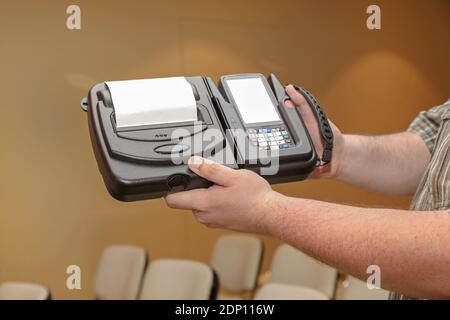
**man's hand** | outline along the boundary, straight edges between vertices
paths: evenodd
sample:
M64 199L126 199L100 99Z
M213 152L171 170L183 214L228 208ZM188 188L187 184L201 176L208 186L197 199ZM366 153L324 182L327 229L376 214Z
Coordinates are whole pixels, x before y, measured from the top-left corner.
M315 149L320 157L323 152L323 146L319 126L315 117L312 111L304 97L294 89L293 85L288 85L285 89L291 100L285 102L285 107L296 107L302 117L313 142ZM344 136L338 128L329 120L334 137L334 143L332 159L331 163L328 165L330 170L322 170L325 168L319 167L316 168L311 177L326 178L337 178L344 149Z
M375 136L352 135L342 134L334 124L330 122L334 137L334 145L331 163L323 167L317 167L310 177L328 178L340 180L356 186L386 194L397 195L410 194L415 191L422 177L429 162L430 154L423 140L418 136L410 132L403 132L389 135ZM308 130L318 155L322 155L323 149L319 127L315 117L303 96L296 91L292 86L287 86L286 91L291 100L285 103L286 107L296 107L301 115Z
M218 227L245 232L266 233L280 210L275 208L277 198L283 197L272 190L268 182L253 172L246 170L235 170L221 165L210 160L199 157L190 157L189 166L191 170L200 176L214 183L209 189L197 189L168 195L165 199L169 207L181 209L188 209L192 210L197 220L209 227Z

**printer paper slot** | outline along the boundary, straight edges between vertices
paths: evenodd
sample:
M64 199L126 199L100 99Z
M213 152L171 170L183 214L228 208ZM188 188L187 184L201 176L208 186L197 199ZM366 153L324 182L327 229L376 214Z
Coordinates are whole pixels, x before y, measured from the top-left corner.
M197 113L197 104L191 84L187 81L185 77L174 77L170 78L147 79L124 81L114 81L106 82L110 92L112 101L114 108L116 127L117 131L123 131L147 128L156 125L193 122L198 120Z

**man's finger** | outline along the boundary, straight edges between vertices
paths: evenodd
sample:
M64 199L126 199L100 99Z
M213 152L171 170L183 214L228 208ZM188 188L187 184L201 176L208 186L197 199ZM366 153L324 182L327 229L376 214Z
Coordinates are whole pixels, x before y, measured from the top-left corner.
M165 197L165 201L169 207L177 209L200 210L204 207L203 203L207 195L208 189L196 189L192 190L170 194Z
M303 118L304 119L313 119L314 115L306 100L305 99L302 94L298 93L292 85L288 85L286 88L286 91L290 98L292 103L295 105Z
M238 171L228 167L222 165L215 162L214 161L197 156L194 156L190 158L188 163L191 170L200 176L212 182L221 186L230 186L233 182L238 176Z
M291 100L288 99L284 101L285 107L290 108L296 107L295 106Z
M288 85L286 88L286 92L289 96L293 103L298 107L308 107L307 102L303 96L298 92L295 89L292 85Z

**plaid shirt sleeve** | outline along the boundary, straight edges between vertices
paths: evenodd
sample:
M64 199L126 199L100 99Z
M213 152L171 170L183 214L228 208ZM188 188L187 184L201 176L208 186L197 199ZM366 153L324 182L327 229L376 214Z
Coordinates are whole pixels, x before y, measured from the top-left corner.
M434 148L439 128L444 112L448 111L450 107L450 100L449 100L441 106L437 106L425 111L420 112L419 114L411 124L407 130L420 136L423 140L430 151L431 154Z

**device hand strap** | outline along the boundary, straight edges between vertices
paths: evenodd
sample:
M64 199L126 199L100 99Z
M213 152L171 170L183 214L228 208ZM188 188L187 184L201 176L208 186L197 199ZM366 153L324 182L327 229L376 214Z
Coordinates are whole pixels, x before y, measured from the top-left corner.
M321 160L321 165L325 165L330 162L332 158L333 140L333 133L329 123L326 115L324 111L318 102L310 92L303 88L299 87L295 85L292 85L296 91L300 93L304 97L314 114L318 123L323 142L323 152Z

